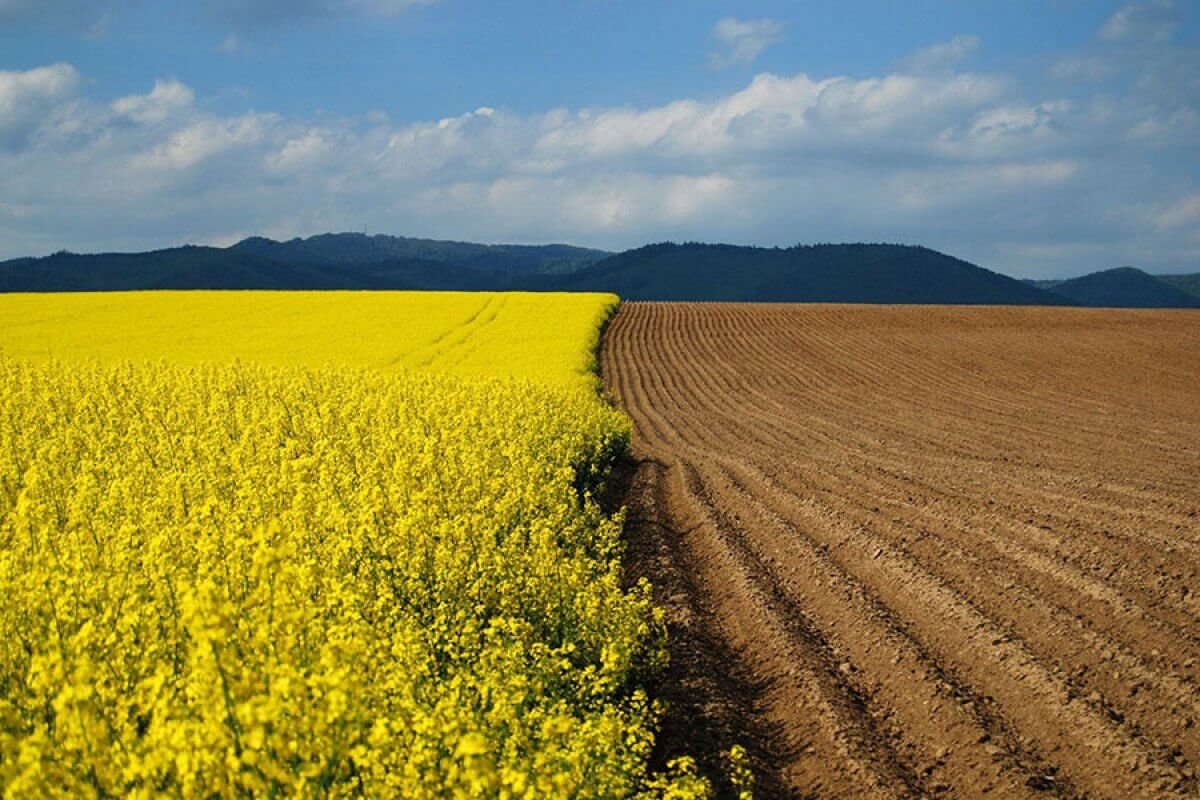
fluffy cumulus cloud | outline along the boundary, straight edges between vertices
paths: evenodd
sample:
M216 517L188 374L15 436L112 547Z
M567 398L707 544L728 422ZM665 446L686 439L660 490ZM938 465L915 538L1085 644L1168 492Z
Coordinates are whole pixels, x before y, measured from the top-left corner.
M101 102L89 96L85 77L65 63L0 74L0 257L74 249L142 248L192 241L222 244L253 233L280 237L350 229L495 241L569 241L615 248L669 238L790 244L798 241L881 240L924 243L1020 276L1063 274L1127 263L1177 271L1200 268L1200 187L1193 171L1178 168L1199 161L1200 97L1151 88L1176 74L1163 68L1136 75L1124 97L1077 82L1068 96L1037 96L1010 76L974 73L955 66L976 45L965 38L935 55L921 54L892 74L863 77L760 74L726 95L646 107L561 109L524 114L484 107L443 119L397 124L382 115L301 119L268 113L215 114L181 82L162 78L138 94Z
M1180 12L1173 0L1148 0L1124 6L1111 16L1100 32L1102 39L1113 41L1142 40L1146 41L1163 42L1171 38L1180 21Z
M158 80L148 94L123 97L111 103L113 110L120 114L140 123L160 123L175 115L180 111L192 105L194 98L192 90L183 84L173 80Z
M784 35L784 25L777 21L765 18L740 20L733 17L727 17L720 20L715 24L712 35L717 47L710 54L710 63L717 68L752 63L766 49L782 40Z
M74 99L80 80L78 73L71 65L55 64L26 71L0 71L0 151L21 149L28 143L28 139L36 130L50 122L53 117L61 117L67 112L70 101Z

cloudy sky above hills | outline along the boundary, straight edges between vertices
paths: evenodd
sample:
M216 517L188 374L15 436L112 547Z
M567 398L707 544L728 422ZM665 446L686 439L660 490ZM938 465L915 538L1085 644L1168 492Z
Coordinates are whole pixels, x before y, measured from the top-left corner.
M488 241L563 241L615 249L669 238L777 245L823 241L883 241L925 244L1016 276L1062 276L1131 263L1156 272L1200 271L1200 5L1162 0L1125 4L1083 0L1000 2L753 2L578 0L505 4L462 0L108 0L0 0L0 258L72 250L145 249L187 242L225 244L255 233L279 238L343 229Z

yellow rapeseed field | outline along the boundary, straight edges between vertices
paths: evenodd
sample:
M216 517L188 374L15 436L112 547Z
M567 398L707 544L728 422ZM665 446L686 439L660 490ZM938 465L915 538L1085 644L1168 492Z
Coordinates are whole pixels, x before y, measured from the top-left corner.
M0 295L0 354L14 359L61 360L99 359L106 362L166 360L178 364L243 361L282 366L358 366L387 371L408 370L447 372L463 376L522 378L555 385L589 384L593 380L591 356L600 325L618 302L614 295L560 293L370 292L173 291L154 292Z
M660 628L644 587L624 592L619 581L619 525L599 512L589 493L630 434L627 420L600 401L588 373L599 327L616 302L611 296L301 293L150 293L0 298L0 789L5 797L696 797L709 791L684 763L667 776L647 776L654 715L638 685L661 657Z

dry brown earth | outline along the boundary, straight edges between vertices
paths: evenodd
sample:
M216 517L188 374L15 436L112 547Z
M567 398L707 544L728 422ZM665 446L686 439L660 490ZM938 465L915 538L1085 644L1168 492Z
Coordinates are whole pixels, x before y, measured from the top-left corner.
M1200 760L1200 312L988 308L631 303L624 305L607 332L601 363L611 392L637 423L628 494L629 576L649 576L668 615L673 661L657 692L670 703L660 756L693 751L712 770L733 741L749 745L762 796L838 798L921 796L1151 798L1197 797Z

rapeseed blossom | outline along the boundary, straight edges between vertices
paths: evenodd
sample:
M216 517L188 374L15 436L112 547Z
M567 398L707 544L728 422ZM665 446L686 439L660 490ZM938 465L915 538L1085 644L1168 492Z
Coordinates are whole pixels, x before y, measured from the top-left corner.
M78 336L62 361L27 352L0 361L0 792L6 798L119 797L705 797L708 789L685 759L665 775L647 775L655 712L638 685L662 663L662 623L643 584L626 590L620 580L620 522L601 513L590 495L630 436L629 421L599 400L587 364L611 300L599 295L556 322L564 331L588 314L587 335L547 346L564 354L547 381L481 377L486 368L503 375L502 350L483 334L427 336L421 351L454 375L292 363L276 338L265 337L252 361L230 361L230 342L213 340L211 358L125 362L113 357L121 338ZM0 323L0 350L8 342L37 338ZM474 317L480 326L504 310L489 298Z

